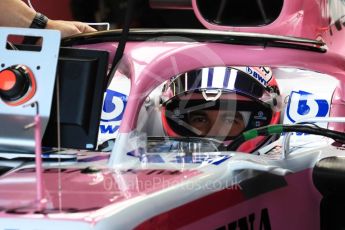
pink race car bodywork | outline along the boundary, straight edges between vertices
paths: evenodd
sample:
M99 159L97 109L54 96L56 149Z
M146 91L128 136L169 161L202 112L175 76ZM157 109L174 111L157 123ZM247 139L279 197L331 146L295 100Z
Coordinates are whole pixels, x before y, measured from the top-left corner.
M192 5L197 17L210 30L132 30L122 57L109 88L123 75L131 84L120 127L112 152L72 151L76 156L76 161L44 163L41 176L44 201L37 204L37 186L35 165L20 161L13 169L5 172L0 178L0 226L4 229L159 229L317 229L326 229L330 219L322 217L330 210L321 208L327 189L323 190L326 181L331 183L329 191L333 188L333 179L342 172L341 167L330 171L331 179L323 178L323 162L343 156L344 148L341 142L334 142L327 138L321 138L299 135L298 140L308 139L306 144L288 147L282 142L263 149L257 155L231 151L205 152L197 154L191 159L182 159L178 153L164 152L155 153L149 152L144 157L136 155L140 148L142 118L145 102L163 82L178 74L203 67L218 66L270 66L281 87L282 96L290 96L290 101L286 100L282 111L284 123L292 123L292 110L304 103L311 108L306 114L299 114L299 118L320 119L321 102L327 105L327 112L322 115L328 128L344 133L344 124L335 122L334 117L343 117L345 113L345 61L343 40L342 18L333 19L330 10L335 1L286 1L277 20L267 26L257 27L228 27L211 24L204 20L198 9L197 2L193 0ZM109 64L114 57L120 31L109 31L75 36L62 41L62 45L81 49L102 50L109 52ZM292 100L294 94L303 90L314 96L311 100L300 97L297 101ZM13 59L11 55L6 53L5 58ZM1 109L13 109L5 105ZM219 31L230 30L244 33ZM44 96L33 98L40 101ZM45 37L44 31L39 34ZM54 68L53 62L49 67Z

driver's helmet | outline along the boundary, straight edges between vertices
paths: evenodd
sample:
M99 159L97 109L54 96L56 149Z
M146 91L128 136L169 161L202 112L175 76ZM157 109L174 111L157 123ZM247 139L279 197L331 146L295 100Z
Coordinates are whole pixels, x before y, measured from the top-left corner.
M161 112L163 128L166 134L173 137L202 137L215 138L225 143L230 143L232 139L247 130L271 124L277 124L280 120L280 102L279 90L270 68L266 67L210 67L191 71L176 76L169 80L164 86L161 98L162 108ZM239 147L236 151L248 152L252 152L273 138L272 137L258 137L246 142Z

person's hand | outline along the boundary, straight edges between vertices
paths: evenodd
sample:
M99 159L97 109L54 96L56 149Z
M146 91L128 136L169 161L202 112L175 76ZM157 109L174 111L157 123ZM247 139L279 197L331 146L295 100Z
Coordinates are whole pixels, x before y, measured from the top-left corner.
M72 21L54 20L48 20L48 22L46 28L48 29L52 29L59 30L61 33L62 38L76 34L89 32L93 32L98 31L85 23L84 23L77 21Z

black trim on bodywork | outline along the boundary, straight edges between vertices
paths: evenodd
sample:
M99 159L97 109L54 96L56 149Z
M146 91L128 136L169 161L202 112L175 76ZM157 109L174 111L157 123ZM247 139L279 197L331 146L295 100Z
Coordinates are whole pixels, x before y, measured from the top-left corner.
M249 199L268 192L284 187L288 185L284 177L265 172L247 180L241 182L240 185L242 192L247 199Z
M324 42L315 40L284 36L250 33L228 32L197 29L131 29L128 37L128 41L148 41L146 40L156 41L177 42L179 41L190 42L191 40L199 42L219 43L245 45L251 45L269 47L273 47L288 48L318 52L323 53L327 51ZM121 37L122 30L112 30L108 31L102 31L90 33L79 34L62 39L61 46L67 46L99 43L104 42L118 42Z

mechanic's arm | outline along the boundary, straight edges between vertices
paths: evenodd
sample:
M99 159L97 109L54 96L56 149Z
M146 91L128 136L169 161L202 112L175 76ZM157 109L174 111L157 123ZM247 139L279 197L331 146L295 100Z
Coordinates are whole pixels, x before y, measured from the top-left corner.
M29 28L36 14L36 12L25 4L22 0L0 0L0 26L13 27L22 27ZM64 37L69 36L80 33L97 31L96 30L84 23L75 21L70 21L54 20L48 19L46 27L48 29L55 29L61 31L61 36Z

